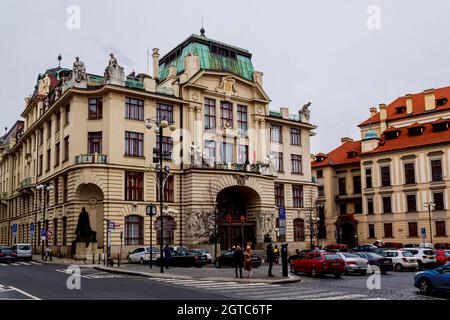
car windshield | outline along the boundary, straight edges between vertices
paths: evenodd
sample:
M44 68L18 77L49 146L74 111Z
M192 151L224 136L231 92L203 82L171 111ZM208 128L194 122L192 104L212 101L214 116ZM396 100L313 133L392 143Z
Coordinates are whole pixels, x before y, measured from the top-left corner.
M31 245L19 245L18 248L20 250L24 250L26 251L31 250Z
M335 254L326 254L324 256L326 261L327 260L339 260L341 259L339 255Z
M8 248L2 248L1 247L0 252L5 253L11 253L12 251L12 249Z
M443 254L444 256L449 257L450 255L450 251L444 251Z
M192 250L200 253L206 253L204 254L209 253L208 250L204 249L203 249L194 249L196 250Z
M428 255L434 255L434 251L432 250L425 250L424 249L423 254Z
M376 258L376 260L384 258L383 257L383 256L373 253L367 253L367 255L371 260L375 260Z
M342 253L340 254L346 258L360 258L360 257L354 254L346 253Z
M403 254L404 257L413 257L414 256L411 252L407 251L404 251Z
M146 252L150 252L150 251L158 253L160 250L161 249L153 247L152 249L149 247L147 247L146 250Z

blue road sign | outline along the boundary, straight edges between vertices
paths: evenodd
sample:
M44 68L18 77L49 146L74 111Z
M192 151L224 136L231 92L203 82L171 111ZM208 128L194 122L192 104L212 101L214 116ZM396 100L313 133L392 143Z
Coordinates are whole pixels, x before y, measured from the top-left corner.
M286 212L285 208L281 208L283 207L279 208L279 231L280 237L284 237L286 233Z
M114 230L115 228L115 222L113 221L109 221L108 224L108 229L110 230Z
M33 236L35 232L35 226L32 222L30 225L30 235L32 235Z
M422 237L426 237L426 228L421 228L421 233Z
M45 229L41 229L40 233L41 237L45 237L46 235L46 230Z
M15 237L17 234L18 229L18 225L17 224L13 224L12 227L12 232Z

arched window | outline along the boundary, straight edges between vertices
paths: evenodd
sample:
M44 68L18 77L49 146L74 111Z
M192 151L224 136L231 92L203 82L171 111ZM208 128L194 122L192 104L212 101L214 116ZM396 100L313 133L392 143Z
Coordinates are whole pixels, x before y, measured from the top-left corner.
M294 241L305 241L305 224L303 219L295 219L293 223L294 225Z
M138 216L134 215L130 215L125 218L125 245L143 245L144 243L144 231L143 227L144 225L144 221L143 217Z
M164 216L163 219L163 244L173 245L174 243L174 236L176 228L176 223L173 217ZM161 219L162 218L158 217L156 222L155 223L157 242L158 245L161 244L161 222L160 224Z

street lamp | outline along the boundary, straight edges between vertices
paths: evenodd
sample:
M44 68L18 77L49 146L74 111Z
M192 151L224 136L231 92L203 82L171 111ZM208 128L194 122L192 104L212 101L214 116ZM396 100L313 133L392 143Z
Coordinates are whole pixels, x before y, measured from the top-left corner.
M159 187L160 209L160 220L161 218L160 227L161 227L160 232L160 255L161 267L160 272L164 273L163 253L164 247L163 241L164 237L163 224L163 188L165 182L169 176L170 172L170 168L167 166L163 168L163 130L168 127L172 132L176 130L176 127L174 123L169 123L165 118L159 122L158 119L152 118L146 119L146 128L150 130L156 125L154 132L158 135L159 149L157 151L157 155L155 155L156 148L154 148L153 161L155 163L160 162L155 168L157 172Z
M430 201L431 202L424 202L424 207L427 208L428 208L429 218L429 219L430 243L433 243L432 232L432 226L431 209L435 207L435 203Z
M40 184L36 186L36 190L42 191L44 192L43 199L43 211L42 228L45 229L45 233L47 241L48 241L48 231L46 228L45 223L46 205L47 207L46 198L46 193L54 189L54 188L50 183L48 184ZM43 261L44 259L44 252L45 240L42 240L41 257Z

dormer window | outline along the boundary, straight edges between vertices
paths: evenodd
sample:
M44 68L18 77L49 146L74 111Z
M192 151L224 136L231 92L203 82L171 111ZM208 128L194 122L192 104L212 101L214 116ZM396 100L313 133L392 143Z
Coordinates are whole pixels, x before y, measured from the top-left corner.
M445 98L436 99L436 107L439 107L445 105L448 101L448 99L444 97Z
M448 122L439 122L441 123L436 123L432 125L432 131L435 132L443 132L448 130Z
M348 151L347 154L349 158L354 158L357 154L357 152L355 151Z
M408 128L408 135L411 136L418 136L422 135L424 129L423 126L415 126L417 127Z
M400 106L395 108L397 113L397 114L401 114L405 112L406 110L406 106Z
M386 140L390 140L395 139L398 137L400 132L397 130L393 130L391 131L385 131L384 134Z

